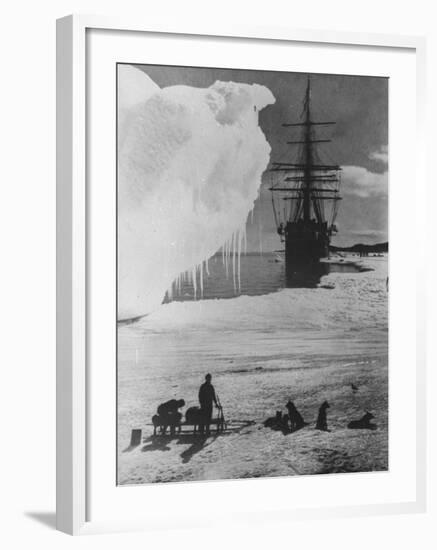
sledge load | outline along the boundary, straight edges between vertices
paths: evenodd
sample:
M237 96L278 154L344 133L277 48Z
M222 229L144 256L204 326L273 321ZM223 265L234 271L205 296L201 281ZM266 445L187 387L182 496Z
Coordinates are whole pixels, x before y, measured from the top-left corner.
M215 427L217 434L227 430L227 425L221 405L217 408L217 414L215 418L208 419L201 407L193 406L188 408L185 413L185 420L183 420L183 414L177 410L185 405L185 401L181 399L179 400L171 400L158 406L157 413L152 418L152 422L154 429L154 436L159 435L163 436L167 434L174 435L183 433L186 434L190 433L202 435L204 433L209 433L209 426Z

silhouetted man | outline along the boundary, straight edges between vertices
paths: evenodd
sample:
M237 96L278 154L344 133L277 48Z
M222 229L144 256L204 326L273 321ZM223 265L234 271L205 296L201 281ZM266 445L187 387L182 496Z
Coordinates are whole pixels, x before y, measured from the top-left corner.
M213 401L218 408L218 405L213 385L211 383L211 374L207 374L205 377L205 382L200 386L199 393L199 399L200 407L202 414L202 424L200 424L199 429L200 433L203 434L205 425L206 425L206 433L209 434L210 430L210 426L212 415L213 405Z

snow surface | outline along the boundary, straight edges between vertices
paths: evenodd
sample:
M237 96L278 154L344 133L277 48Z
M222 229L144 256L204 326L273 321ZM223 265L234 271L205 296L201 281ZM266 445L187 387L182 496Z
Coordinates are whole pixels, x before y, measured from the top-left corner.
M321 281L335 288L288 289L262 296L243 296L233 299L169 303L136 323L118 326L119 479L121 484L344 472L384 470L388 468L388 329L387 258L370 258L365 261L375 270L359 273L332 273ZM211 372L216 390L220 396L227 419L255 422L237 433L204 439L185 437L153 440L150 420L160 402L173 398L184 398L188 407L197 404L197 392L206 372ZM288 435L265 428L262 421L284 408L290 398L310 425L298 432ZM374 414L378 430L347 430L347 423L362 416L367 409ZM325 434L314 429L318 408L325 399L329 400L328 424L331 431ZM132 428L143 429L143 443L134 449L128 448ZM355 394L350 387L352 383L359 387Z

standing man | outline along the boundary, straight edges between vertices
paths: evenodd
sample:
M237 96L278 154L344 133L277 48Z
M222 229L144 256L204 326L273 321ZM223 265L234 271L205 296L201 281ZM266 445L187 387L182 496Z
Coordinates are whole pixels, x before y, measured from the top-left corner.
M204 432L204 427L206 424L206 434L209 435L210 431L210 426L212 415L213 405L213 401L218 408L218 405L213 385L211 383L211 374L207 374L205 377L205 382L200 386L199 393L199 401L203 419L201 425L200 423L199 430L202 435Z

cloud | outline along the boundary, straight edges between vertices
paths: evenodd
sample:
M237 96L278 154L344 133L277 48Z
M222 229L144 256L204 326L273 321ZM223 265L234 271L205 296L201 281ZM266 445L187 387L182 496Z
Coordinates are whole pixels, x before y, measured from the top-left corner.
M387 165L388 165L388 146L386 145L382 145L379 151L376 151L369 154L369 159L381 162Z
M344 166L342 173L342 192L345 194L353 195L364 198L373 197L387 196L388 192L388 172L378 173L372 172L361 166Z
M375 238L383 236L384 238L386 235L386 230L375 230L369 229L371 230L361 229L356 229L354 230L350 230L349 232L351 235L363 237L368 238Z

